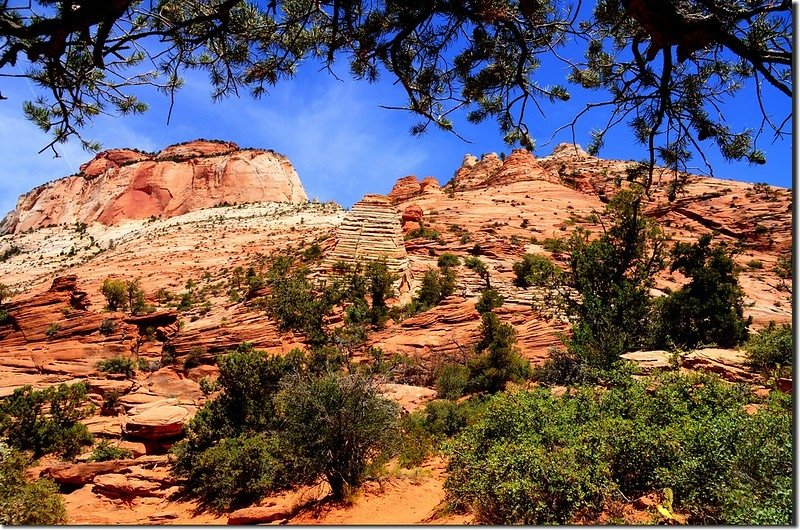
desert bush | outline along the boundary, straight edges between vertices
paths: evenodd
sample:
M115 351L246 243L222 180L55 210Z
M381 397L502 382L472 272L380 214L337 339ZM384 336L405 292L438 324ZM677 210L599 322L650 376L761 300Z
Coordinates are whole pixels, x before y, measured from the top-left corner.
M274 436L262 434L254 434L223 438L217 443L191 458L193 467L188 486L194 495L201 499L202 503L219 512L248 505L258 500L268 493L290 487L293 478L292 467L286 460L278 439ZM187 446L178 445L175 452L178 461L189 457L185 453Z
M425 417L423 411L416 411L401 418L398 423L400 435L398 442L399 447L397 451L398 464L404 468L413 468L422 465L429 456L435 451L436 441L426 428Z
M544 384L559 385L566 385L583 384L593 382L596 378L596 374L584 363L573 354L562 348L556 347L550 349L550 357L541 364L532 370L532 378L536 381Z
M106 299L108 311L126 310L128 302L126 281L121 280L117 280L110 278L106 278L101 288L101 293Z
M577 229L567 244L568 268L564 275L564 283L580 294L580 299L566 296L566 308L574 322L571 337L565 341L568 351L583 363L594 369L609 370L617 363L621 354L634 349L650 346L652 342L652 322L654 313L649 292L654 276L663 266L663 251L665 236L654 220L642 214L642 193L639 188L619 190L606 207L605 213L610 219L609 227L598 239L590 240L588 231Z
M455 273L451 267L444 267L438 270L431 268L427 269L423 276L420 286L414 298L413 303L416 306L414 312L424 311L436 306L447 297L453 294L455 287Z
M524 254L521 261L513 263L513 271L515 274L515 285L522 287L541 286L547 286L557 279L561 271L550 259L544 256L535 254Z
M130 450L118 447L113 445L106 440L102 440L99 444L95 446L88 460L90 462L98 462L122 459L132 458L134 454Z
M491 289L491 282L489 269L481 259L473 256L465 258L464 265L475 272L484 282L486 289Z
M477 355L468 361L469 379L467 390L474 392L485 391L491 393L503 390L507 381L521 382L530 376L530 365L520 354L515 345L516 339L514 328L509 324L501 322L497 315L488 312L482 314L481 335L481 340L476 347Z
M494 289L486 289L483 290L475 307L478 312L482 314L487 312L491 312L495 308L502 306L504 302L504 298Z
M421 227L415 228L411 230L405 235L405 239L408 240L419 238L434 240L438 240L440 237L440 233L437 231L426 226L422 225Z
M121 356L116 356L110 358L99 360L96 365L97 370L108 373L117 374L123 374L127 377L132 377L135 371L135 363L132 358Z
M0 306L2 306L3 302L9 298L12 294L12 290L6 284L0 283Z
M747 264L748 268L753 269L763 269L763 262L760 260L756 259L752 259L747 262Z
M396 418L398 413L396 404L380 396L372 379L364 374L344 374L335 372L314 376L291 376L284 383L276 401L282 423L281 437L291 449L294 461L300 462L301 474L311 478L322 475L329 482L334 499L343 499L346 493L360 486L370 463L385 457L392 446L397 433Z
M672 252L673 259L670 269L679 271L690 279L688 283L661 301L662 341L686 348L693 348L702 344L715 344L721 347L733 347L747 338L750 319L743 319L744 295L738 281L731 250L723 243L712 246L712 235L702 235L695 244L677 243Z
M59 494L57 485L50 480L42 478L35 481L27 481L25 474L26 468L31 464L27 456L9 446L4 442L0 441L0 524L9 526L32 525L38 526L63 524L67 522L65 505Z
M85 383L62 384L35 391L30 385L13 390L13 394L0 402L0 437L6 438L9 445L17 449L32 451L35 458L50 453L55 453L65 458L71 458L79 454L82 446L90 444L93 438L84 424L79 421L93 414L94 408L90 405L86 405L88 392Z
M117 324L113 319L109 318L104 318L99 327L99 332L103 335L110 335L116 332L117 328Z
M48 325L45 331L45 335L48 340L53 338L57 335L61 328L60 324L56 323L52 323Z
M769 325L750 337L744 345L744 349L747 353L748 360L754 368L764 371L778 367L791 366L793 361L793 338L791 325L785 324L778 326L772 320Z
M445 363L439 367L436 373L436 380L435 385L438 397L445 399L457 399L463 395L469 383L470 371L465 365L453 363Z
M547 238L542 242L542 246L545 250L554 254L558 254L565 253L568 249L567 243L564 239L558 238Z
M455 267L460 265L460 258L456 254L450 253L442 253L438 258L437 263L438 267Z
M751 417L742 408L752 397L746 388L727 383L712 375L663 374L643 381L634 381L605 390L582 386L559 398L544 390L497 395L490 399L483 417L471 426L451 445L446 486L451 503L470 505L479 523L500 524L574 523L574 516L598 515L607 501L620 493L629 499L669 487L674 491L675 509L689 516L691 523L752 523L787 524L791 520L790 479L792 471L791 410L787 400L761 409Z

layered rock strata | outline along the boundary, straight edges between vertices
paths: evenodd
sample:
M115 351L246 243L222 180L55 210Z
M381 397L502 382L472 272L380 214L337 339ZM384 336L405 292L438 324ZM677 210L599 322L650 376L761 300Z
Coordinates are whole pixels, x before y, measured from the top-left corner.
M391 271L404 276L408 270L408 261L400 221L402 216L385 195L367 195L360 201L354 204L351 210L345 216L338 230L336 245L323 262L323 268L330 269L336 262L343 262L352 265L362 262L385 258Z

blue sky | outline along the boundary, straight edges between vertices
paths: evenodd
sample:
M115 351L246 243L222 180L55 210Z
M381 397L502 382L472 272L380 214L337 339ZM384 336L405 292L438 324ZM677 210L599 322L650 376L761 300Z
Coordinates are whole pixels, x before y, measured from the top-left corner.
M492 120L479 125L468 125L462 117L455 120L458 131L473 143L466 143L453 135L433 129L421 138L412 137L407 130L419 120L407 113L378 108L380 104L396 105L404 103L402 91L387 78L374 85L350 80L344 62L337 69L339 81L311 64L304 66L296 79L277 85L261 100L230 98L214 104L209 98L210 88L202 72L186 76L186 86L178 93L170 125L166 124L168 100L153 90L146 98L152 110L141 116L119 118L103 116L83 132L89 138L100 141L104 148L123 147L157 150L170 144L201 137L236 141L242 147L271 148L286 155L295 166L310 197L336 201L348 207L366 193L387 193L396 179L405 175L434 176L444 184L459 166L465 153L510 152ZM0 103L0 200L0 216L13 208L19 195L40 184L76 172L80 164L93 157L74 142L59 147L61 158L53 158L51 153L36 154L48 141L48 137L25 119L21 110L22 101L33 98L34 89L22 79L4 79L3 94L9 98ZM716 177L791 186L792 139L771 144L766 134L762 146L768 157L767 165L726 164L710 145L708 152ZM546 108L546 117L532 111L527 117L538 146L535 154L545 156L559 142L572 140L567 130L546 146L541 146L557 127L569 121L590 99L602 96L569 86L573 100ZM636 145L626 126L619 127L608 138L601 154L604 158L644 159L644 147ZM749 93L738 96L725 111L732 124L757 127L760 121L755 100ZM577 143L589 144L588 131L604 122L605 114L597 113L579 123ZM776 116L788 112L791 102L774 93ZM543 68L542 79L559 79L565 72L552 65Z

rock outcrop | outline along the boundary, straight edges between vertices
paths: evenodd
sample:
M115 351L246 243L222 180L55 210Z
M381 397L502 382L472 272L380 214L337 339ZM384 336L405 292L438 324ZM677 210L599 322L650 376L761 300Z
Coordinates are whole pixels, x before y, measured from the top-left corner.
M400 223L401 215L385 195L366 195L362 200L354 204L343 220L338 230L336 245L323 262L324 268L331 268L337 261L353 265L362 262L385 258L390 269L394 272L403 275L408 269L408 261Z
M286 157L270 150L240 149L235 143L198 140L168 147L156 154L124 149L104 151L82 166L80 173L45 184L20 197L16 209L8 214L0 225L0 234L15 233L52 225L99 222L108 226L132 219L146 219L152 217L170 217L221 204L235 204L258 202L283 202L302 203L307 201L307 196L296 172Z

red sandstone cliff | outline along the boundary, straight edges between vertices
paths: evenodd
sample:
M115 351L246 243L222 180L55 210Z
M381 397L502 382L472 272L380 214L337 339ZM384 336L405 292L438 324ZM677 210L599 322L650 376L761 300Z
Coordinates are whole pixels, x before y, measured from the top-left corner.
M295 170L287 158L273 151L239 148L234 142L196 141L170 146L155 154L123 149L106 150L82 166L79 174L63 178L41 186L21 196L14 211L10 212L0 224L0 234L15 233L50 225L99 222L108 226L127 220L155 217L170 217L224 203L281 202L303 203L307 201L306 193Z

